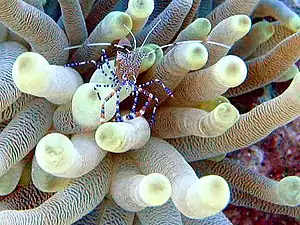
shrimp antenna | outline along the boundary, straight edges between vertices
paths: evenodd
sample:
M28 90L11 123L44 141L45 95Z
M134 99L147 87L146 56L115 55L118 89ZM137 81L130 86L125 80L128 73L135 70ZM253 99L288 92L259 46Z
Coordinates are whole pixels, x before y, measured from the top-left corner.
M79 48L84 46L82 45L77 45L73 46L65 47L64 50L69 50Z
M85 45L89 47L92 46L114 46L119 48L126 49L122 46L117 44L107 43L89 43ZM64 50L67 50L79 48L84 46L83 43L82 45L78 45L66 47L65 46Z
M122 46L117 44L107 43L90 43L86 45L90 47L91 46L113 46L121 48L125 48Z
M159 49L161 49L169 47L183 44L194 43L203 43L203 41L199 40L187 40L189 41L184 41L173 43L167 44L162 46L156 47L158 48L151 50L153 51L148 52L147 57L154 52ZM211 44L218 45L225 48L230 49L231 47L224 44L212 41L206 41L205 43Z
M126 24L124 24L124 27L128 30L130 34L133 38L134 44L134 50L135 50L137 46L137 42L135 37L131 30L128 28Z
M141 46L140 47L139 52L145 44L148 38L153 31L158 25L162 20L163 19L159 19L157 23L154 25L145 38Z
M109 46L113 44L110 43L90 43L85 46ZM84 44L80 45L78 45L66 47L65 46L64 50L68 50L78 48L80 48L84 46Z

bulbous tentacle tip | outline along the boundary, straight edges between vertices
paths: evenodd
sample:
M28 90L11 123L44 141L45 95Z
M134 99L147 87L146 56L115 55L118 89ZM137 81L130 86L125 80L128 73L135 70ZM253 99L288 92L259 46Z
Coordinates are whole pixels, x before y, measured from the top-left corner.
M49 64L47 60L41 55L37 53L33 52L25 52L18 56L15 62L14 63L12 70L12 76L15 84L21 91L26 93L31 91L30 90L30 86L35 85L37 85L37 89L42 84L41 79L37 76L40 72L41 74L45 68L45 67L49 66Z
M246 15L235 15L234 18L235 16L235 20L234 22L236 23L233 23L235 27L241 31L245 31L243 32L248 33L250 31L252 22L251 21L250 17Z
M154 0L131 0L129 1L128 2L128 9L127 9L130 13L131 14L135 17L140 18L145 18L149 16L150 16L154 9Z
M296 206L300 205L300 177L296 176L289 176L284 178L279 182L278 193L280 197L280 199L284 205L292 206Z
M206 63L208 59L208 52L205 46L200 43L195 43L197 42L185 45L184 44L179 47L178 50L182 53L177 55L180 56L181 56L181 62L183 58L187 61L183 63L187 65L182 65L183 69L185 67L190 70L197 70L202 68ZM180 57L178 57L174 59L177 61L180 60ZM179 65L181 64L179 63L178 63Z
M294 16L290 19L288 24L288 28L295 32L299 32L300 30L300 17L297 15Z
M128 14L123 12L114 11L110 13L105 17L104 21L108 23L104 25L106 25L113 28L112 30L113 30L117 33L118 33L122 34L120 38L124 38L124 34L128 34L130 32L127 30L131 30L133 25L133 22L131 18ZM125 27L124 25L126 25L126 27ZM127 26L128 29L127 29L126 29Z
M223 103L230 103L230 102L226 97L222 96L218 96L218 97L212 100L205 101L201 101L199 105L196 106L196 108L198 108L207 112L211 112L212 111L219 105Z
M228 87L235 87L243 83L246 78L247 74L247 68L245 63L242 59L237 56L233 55L227 55L219 60L217 65L220 66L220 69L224 68L223 69L224 73L220 73L218 77L219 81L224 85Z
M167 202L169 198L170 198L172 193L172 189L171 184L167 177L161 174L157 173L152 173L144 177L139 186L139 192L141 197L144 202L150 206L157 206L162 205Z
M204 218L214 215L222 211L226 207L229 202L230 198L230 191L229 186L225 179L220 176L216 175L210 175L199 178L196 182L192 184L188 191L186 201L187 205L194 213L194 215L185 215L189 217L197 219Z
M238 120L240 115L239 112L232 104L224 102L224 103L219 104L214 110L215 113L214 113L216 121L220 122L220 124L227 125L229 124L232 125Z
M69 171L71 167L75 164L78 155L74 154L76 152L72 143L67 136L59 133L51 133L42 138L37 145L35 154L38 165L46 172L55 175L63 174Z
M108 151L117 153L119 149L123 149L122 148L125 143L125 135L126 131L121 128L123 127L118 125L120 125L120 123L114 122L106 122L108 123L104 123L99 126L95 133L95 140L98 146L102 149Z

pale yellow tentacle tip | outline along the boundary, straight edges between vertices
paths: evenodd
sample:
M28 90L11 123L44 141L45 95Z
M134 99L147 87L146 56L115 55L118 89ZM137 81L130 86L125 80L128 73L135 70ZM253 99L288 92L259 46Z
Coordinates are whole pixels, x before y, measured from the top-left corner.
M224 125L227 124L233 124L238 120L240 115L239 112L232 104L224 102L220 104L213 110L215 118L217 122Z
M252 22L251 21L250 17L246 15L235 15L231 17L235 18L234 19L233 26L237 28L240 32L243 32L248 33L250 31Z
M207 63L208 57L208 52L206 48L203 44L199 43L196 42L192 43L187 42L187 44L183 44L179 46L175 49L176 53L175 60L178 66L179 65L183 68L190 70L197 70L201 68Z
M73 167L79 156L77 154L73 154L76 152L74 148L72 143L68 137L62 134L58 133L50 133L42 138L37 145L35 153L37 164L46 172L54 175L59 174L63 174L69 171Z
M300 177L296 176L289 176L284 178L279 182L278 193L280 197L281 202L285 205L292 206L296 206L300 205Z
M209 112L213 111L216 107L222 103L230 103L230 102L227 98L222 96L218 96L218 97L212 100L204 101L200 102L200 104L195 107L198 108L207 112Z
M187 206L195 212L195 218L199 218L197 219L208 217L217 214L225 208L229 202L230 198L230 191L228 183L222 177L215 175L205 176L200 178L189 188L187 196L186 201Z
M142 117L138 117L128 121L122 122L108 122L103 124L98 127L95 133L95 139L98 146L102 149L110 152L119 153L125 152L131 149L136 149L141 147L147 143L150 137L150 130L149 125L146 119Z
M49 65L48 61L41 55L37 53L33 52L26 52L18 56L13 66L12 71L12 75L14 82L18 88L19 89L23 92L27 93L31 93L32 87L32 86L36 86L38 90L42 90L46 88L46 87L41 86L46 83L48 83L43 80L42 81L40 76L34 76L38 73L43 73L44 71Z
M141 18L145 18L149 16L153 12L154 8L154 1L152 0L129 0L128 3L128 10L134 17Z
M244 61L240 58L234 55L227 55L219 60L217 63L221 70L223 67L223 73L218 74L218 78L222 83L223 84L228 87L235 87L239 85L246 79L247 73L247 67Z
M299 32L300 30L300 17L297 15L295 15L295 16L291 18L288 24L288 27L295 32Z
M158 173L151 173L143 178L139 186L139 192L140 196L145 203L150 206L158 206L163 204L168 201L169 197L170 198L172 193L172 189L170 181L163 175Z

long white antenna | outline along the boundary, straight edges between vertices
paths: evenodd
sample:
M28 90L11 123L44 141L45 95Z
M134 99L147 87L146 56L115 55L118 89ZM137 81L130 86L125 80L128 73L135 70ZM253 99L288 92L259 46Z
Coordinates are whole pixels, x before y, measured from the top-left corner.
M159 19L159 20L153 27L149 32L145 38L142 44L139 49L139 51L140 51L146 42L149 36L158 25L162 20L163 19Z
M110 43L90 43L85 46L109 46L113 44ZM64 50L68 50L78 48L80 48L84 46L84 44L80 44L82 45L78 45L66 47L65 46Z
M220 43L212 41L206 41L205 43L217 45L228 49L231 49L231 46L230 46Z
M109 43L89 43L85 45L88 46L88 47L95 46L111 46L111 45L119 48L126 49L127 52L131 52L123 46L121 45ZM85 46L82 44L83 45L78 45L66 47L65 46L64 50L68 50L78 48Z
M77 45L73 46L65 47L64 50L68 50L78 48L83 47L83 45Z
M120 48L125 49L125 47L121 45L108 43L90 43L86 45L89 46L110 46L110 45ZM126 49L128 53L130 51Z
M109 46L113 44L110 43L88 43L87 46Z
M128 26L124 24L124 26L129 32L133 38L134 44L134 50L136 50L137 44L136 38L135 37L131 30L127 27Z

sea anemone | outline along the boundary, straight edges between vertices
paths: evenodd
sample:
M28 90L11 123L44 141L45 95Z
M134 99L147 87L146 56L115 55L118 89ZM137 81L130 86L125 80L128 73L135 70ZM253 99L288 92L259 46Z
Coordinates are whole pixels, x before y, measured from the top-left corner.
M0 88L0 224L4 225L131 224L222 224L240 224L238 218L229 214L230 208L224 213L228 204L246 207L284 216L282 220L296 223L294 218L300 217L300 180L298 167L280 176L272 177L261 169L263 164L269 160L259 141L266 140L274 130L291 122L297 123L300 110L300 75L297 63L300 57L300 18L296 12L297 4L287 5L277 0L171 0L165 1L143 0L75 0L71 1L65 0L0 0L0 46L1 50ZM258 162L252 156L247 158L241 154L250 147ZM254 224L259 224L263 220L254 218ZM265 90L265 94L256 96L260 90ZM290 150L290 154L298 154Z

